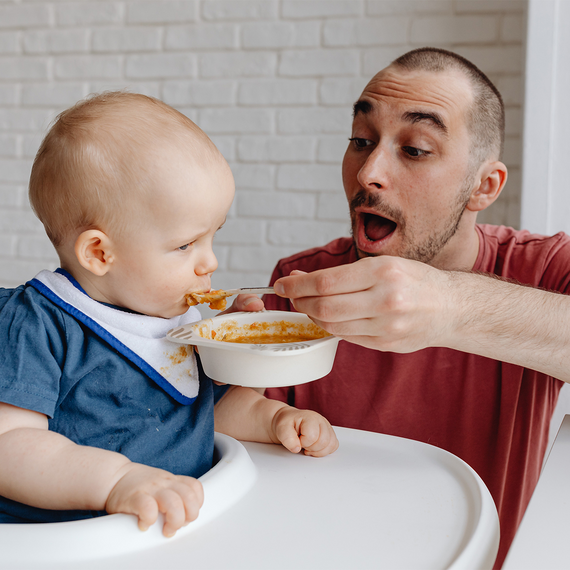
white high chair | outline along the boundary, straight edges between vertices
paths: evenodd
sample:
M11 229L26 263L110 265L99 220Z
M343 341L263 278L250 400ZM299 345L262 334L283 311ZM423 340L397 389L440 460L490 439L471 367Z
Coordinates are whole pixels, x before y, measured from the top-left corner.
M215 433L215 466L200 478L204 491L204 504L197 519L179 530L173 540L162 536L163 516L145 532L139 531L136 517L124 514L117 514L77 521L36 524L0 524L0 567L12 569L45 567L46 563L57 568L57 564L78 563L123 555L169 543L195 531L215 518L242 498L253 486L257 476L255 466L241 443L226 435Z

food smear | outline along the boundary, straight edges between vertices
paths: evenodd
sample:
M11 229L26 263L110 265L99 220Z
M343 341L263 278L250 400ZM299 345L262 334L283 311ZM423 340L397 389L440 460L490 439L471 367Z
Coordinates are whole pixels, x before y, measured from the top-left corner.
M230 296L230 294L223 290L215 290L210 292L200 293L190 293L185 296L188 306L194 306L203 303L208 303L211 310L225 310L227 305L226 297Z
M198 331L201 337L224 342L251 344L271 344L304 342L332 336L314 323L295 323L287 321L261 321L239 326L236 320L229 319L214 330L210 330L205 327Z

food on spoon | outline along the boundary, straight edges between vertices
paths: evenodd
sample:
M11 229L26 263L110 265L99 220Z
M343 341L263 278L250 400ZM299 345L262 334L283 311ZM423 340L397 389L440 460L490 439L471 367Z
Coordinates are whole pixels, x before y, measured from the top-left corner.
M198 293L195 292L185 295L188 306L194 306L198 304L205 303L209 304L210 309L215 310L225 310L227 303L225 298L232 295L224 290L215 290L210 292Z

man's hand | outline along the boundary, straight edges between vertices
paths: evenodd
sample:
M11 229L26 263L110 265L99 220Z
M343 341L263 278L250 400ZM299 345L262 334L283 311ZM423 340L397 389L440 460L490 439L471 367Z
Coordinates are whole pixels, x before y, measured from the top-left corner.
M295 271L289 276L279 279L274 286L279 295L290 298L296 310L305 313L320 326L329 332L348 341L370 348L395 352L411 352L430 346L441 346L451 327L452 322L446 310L446 297L449 292L449 274L435 269L425 264L396 257L380 256L373 258L364 258L352 264L306 273Z
M373 258L365 258L351 264L308 273L295 272L276 281L274 285L277 294L290 298L296 310L307 314L325 330L350 342L369 348L394 352L412 352L428 347L446 347L526 367L570 383L570 296L509 282L492 276L460 271L443 271L421 263L397 257L380 256Z
M109 513L123 513L136 515L139 520L138 525L141 530L146 530L156 522L159 512L164 514L163 535L172 538L178 529L196 519L204 499L202 484L194 478L183 476L177 476L163 470L135 463L129 463L123 467L123 472L110 493L104 509Z
M260 311L264 309L264 303L257 295L253 294L241 294L243 295L238 295L229 308L218 314L226 314L236 312L256 312Z
M332 453L338 448L338 441L335 433L329 422L322 416L315 412L307 410L301 410L288 406L284 406L276 412L273 418L271 429L276 439L275 443L280 443L292 453L299 453L302 449L305 455L317 457L322 457Z

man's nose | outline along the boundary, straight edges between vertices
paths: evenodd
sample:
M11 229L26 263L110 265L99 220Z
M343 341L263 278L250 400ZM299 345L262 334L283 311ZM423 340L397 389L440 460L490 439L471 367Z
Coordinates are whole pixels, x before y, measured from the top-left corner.
M389 185L391 162L390 153L388 149L378 146L369 155L357 174L358 181L363 188L371 190L387 189Z

